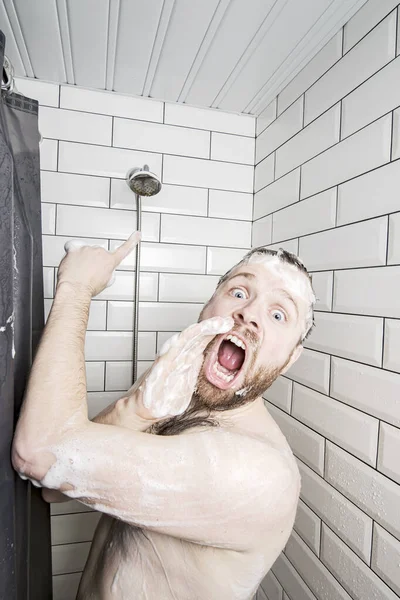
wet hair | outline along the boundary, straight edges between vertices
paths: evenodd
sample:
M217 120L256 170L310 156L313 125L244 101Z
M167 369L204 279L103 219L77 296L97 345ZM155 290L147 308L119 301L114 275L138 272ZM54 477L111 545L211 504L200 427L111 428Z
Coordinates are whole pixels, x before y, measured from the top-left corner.
M228 280L236 269L241 266L249 263L251 257L255 255L275 256L281 260L282 262L295 267L306 276L309 282L311 290L313 291L312 282L312 278L302 261L296 255L281 248L278 250L273 250L263 246L259 246L249 251L243 258L243 259L226 272L219 280L217 286L216 290L226 281ZM311 303L306 319L306 326L299 342L301 344L310 334L315 325L313 305Z

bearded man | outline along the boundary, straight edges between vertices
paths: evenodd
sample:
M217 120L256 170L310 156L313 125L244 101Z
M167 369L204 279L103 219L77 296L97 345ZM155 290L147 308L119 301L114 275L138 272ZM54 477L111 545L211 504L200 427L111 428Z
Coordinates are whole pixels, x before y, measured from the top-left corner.
M272 251L262 247L252 250L220 280L215 293L203 309L197 323L169 339L152 366L124 396L90 422L87 415L84 343L91 298L105 289L113 271L141 239L138 232L113 253L94 247L71 248L59 266L56 296L33 365L13 445L13 465L21 476L42 487L47 502L73 498L102 512L79 588L77 600L250 600L287 541L293 526L301 483L295 460L286 440L264 405L261 394L300 357L303 341L312 328L314 295L308 273L301 261L287 251Z

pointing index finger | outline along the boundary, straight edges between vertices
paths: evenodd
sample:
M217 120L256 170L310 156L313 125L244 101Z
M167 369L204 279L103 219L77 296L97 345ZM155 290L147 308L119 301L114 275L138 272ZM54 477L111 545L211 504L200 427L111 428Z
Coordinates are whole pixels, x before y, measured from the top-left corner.
M141 239L142 235L140 231L135 231L131 236L112 253L114 257L115 261L115 265L118 266L131 252L139 242Z

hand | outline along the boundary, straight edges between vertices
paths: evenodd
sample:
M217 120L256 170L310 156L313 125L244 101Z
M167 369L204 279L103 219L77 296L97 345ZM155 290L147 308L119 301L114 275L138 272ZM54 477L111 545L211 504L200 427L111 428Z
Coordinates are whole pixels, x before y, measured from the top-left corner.
M226 333L233 327L235 321L230 317L213 317L190 326L180 333L173 336L165 343L151 368L133 388L136 398L137 407L141 406L141 417L149 419L159 419L183 413L189 405L195 388L204 357L203 353L207 345L217 334Z
M99 246L91 246L87 245L82 241L74 240L68 241L65 245L66 255L61 262L59 267L57 285L66 282L80 289L87 289L92 297L97 295L107 287L109 287L115 281L114 270L122 261L134 248L141 239L141 233L137 231L132 234L127 241L126 241L113 252L108 251Z

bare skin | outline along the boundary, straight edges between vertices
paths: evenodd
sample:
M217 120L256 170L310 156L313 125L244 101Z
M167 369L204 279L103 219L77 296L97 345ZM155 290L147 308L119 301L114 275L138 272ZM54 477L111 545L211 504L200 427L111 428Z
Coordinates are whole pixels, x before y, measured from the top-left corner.
M302 351L296 343L301 334L308 301L296 296L296 312L277 291L286 281L280 272L264 272L262 265L247 265L245 271L254 275L251 286L239 270L233 289L229 282L216 292L202 313L203 321L184 331L156 361L149 373L124 397L90 423L87 418L84 343L90 300L106 286L113 270L137 242L133 238L114 253L88 247L77 250L61 264L55 301L33 366L13 446L13 464L20 475L40 483L49 502L57 499L59 492L103 512L78 592L78 600L204 599L251 600L259 584L283 548L292 530L299 494L300 480L297 466L286 440L258 396L244 405L221 412L219 407L210 413L218 419L218 427L196 427L171 436L151 435L145 431L154 423L185 411L190 402L196 380L221 400L225 393L240 391L242 384L264 370L285 372ZM234 382L227 384L210 376L207 358L231 329L246 340L246 359ZM179 395L170 393L179 386Z

